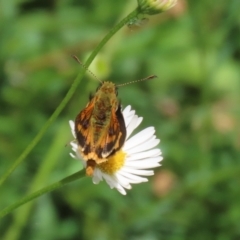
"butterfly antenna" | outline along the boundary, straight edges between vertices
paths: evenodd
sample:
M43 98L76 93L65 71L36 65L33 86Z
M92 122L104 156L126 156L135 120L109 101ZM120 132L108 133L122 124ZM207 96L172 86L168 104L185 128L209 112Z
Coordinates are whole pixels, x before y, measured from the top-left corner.
M76 55L72 55L73 58L86 70L97 80L102 83L102 81L96 77L96 75L91 71L80 61Z
M158 77L155 75L151 75L145 78L133 81L121 84L117 85L117 87L122 86L124 86L130 84L139 82L149 80L156 78Z

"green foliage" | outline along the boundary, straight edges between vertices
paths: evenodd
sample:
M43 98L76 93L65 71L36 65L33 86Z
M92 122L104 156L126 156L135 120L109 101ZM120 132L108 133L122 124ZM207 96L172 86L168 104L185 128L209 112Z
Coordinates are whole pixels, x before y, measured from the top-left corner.
M79 239L180 240L217 240L240 239L240 187L240 124L239 96L240 84L240 38L239 31L240 17L239 12L240 4L239 0L201 1L179 1L178 5L170 11L150 18L144 25L130 27L125 27L116 34L104 48L91 68L98 77L118 83L123 83L155 74L157 79L119 88L119 97L123 105L131 105L144 120L138 129L150 126L155 126L164 158L163 165L147 183L134 186L126 196L122 196L115 190L110 190L106 183L95 185L87 178L72 183L21 207L0 220L0 237L5 240ZM62 100L81 67L71 58L72 54L77 55L83 62L107 32L124 16L135 8L138 1L76 1L40 1L13 0L0 2L0 166L1 176L28 145ZM1 209L18 200L26 195L81 169L81 164L69 156L70 147L66 145L73 139L68 124L87 103L89 93L94 92L99 83L93 77L86 74L77 91L67 106L27 158L10 176L0 189L0 203Z

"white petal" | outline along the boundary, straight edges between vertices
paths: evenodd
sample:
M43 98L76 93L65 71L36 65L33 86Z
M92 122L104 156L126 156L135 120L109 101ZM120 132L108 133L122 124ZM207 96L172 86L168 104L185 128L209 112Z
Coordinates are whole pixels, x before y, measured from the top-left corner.
M128 139L128 138L134 130L135 129L136 129L138 121L139 121L137 116L135 115L132 119L127 128L127 134L126 139Z
M103 178L105 178L106 182L109 184L110 188L115 188L121 193L124 195L126 195L126 192L122 186L117 182L117 178L114 176L110 176L106 174L103 174Z
M70 152L71 153L69 153L72 158L76 159L76 155L74 155L74 154Z
M131 174L142 176L151 176L155 173L154 172L153 170L147 170L137 169L133 169L125 167L124 166L124 170L123 168L122 171L127 172Z
M117 189L122 195L126 195L126 190L125 192L124 188L117 188Z
M118 182L115 176L109 175L105 173L103 173L103 177L109 184L112 188L116 187L115 188L119 187L120 184Z
M70 145L73 147L71 148L76 150L74 150L75 152L78 147L78 144L76 142L72 141L71 140Z
M136 116L135 113L135 111L133 110L131 110L131 106L127 106L123 111L123 115L125 124L125 126L127 129L134 116Z
M77 149L76 148L72 148L72 151L76 153Z
M134 161L126 163L125 166L128 167L136 169L147 169L154 168L160 166L159 162L160 158L157 158L156 161L152 161L152 162L145 160L146 161L141 160L143 161Z
M107 183L110 187L111 189L117 186L117 185L114 181L114 180L110 178L110 176L104 173L102 173L102 176L103 178Z
M84 162L81 155L78 150L77 152L76 150L76 156L85 163L86 163L85 160Z
M146 141L153 136L153 135L155 131L154 127L149 127L141 131L132 137L128 140L126 142L124 146L124 151L128 152L128 149L130 149Z
M103 180L102 175L102 173L100 169L95 169L97 170L96 174L101 181Z
M136 128L139 126L143 119L143 117L138 117L138 121L137 121L135 129Z
M70 119L69 123L73 137L76 138L75 127L75 123L71 120Z
M99 177L98 179L96 175L93 175L92 180L93 183L95 184L99 184L100 180Z
M120 184L121 185L125 188L127 189L131 189L131 184L130 186L129 181L125 180L127 179L119 175L115 174L115 176L118 180L118 181Z
M126 160L125 165L128 166L136 166L136 169L138 165L141 164L145 163L152 164L160 163L163 159L163 157L161 156L154 156L156 157L152 157L136 160L138 159L136 159L132 161L128 161L128 158L126 158Z
M119 174L125 177L129 180L130 183L136 183L147 182L148 180L147 178L143 178L139 176L137 176L127 172L122 171L120 172L119 173Z
M94 184L98 184L101 180L102 182L102 175L99 169L97 167L94 171L92 180Z
M152 157L159 156L161 153L160 149L153 149L148 151L132 154L133 155L128 155L126 160L127 162L130 161L138 160L143 159L150 157Z
M160 141L159 139L155 139L155 136L153 137L146 142L143 143L137 146L126 151L129 155L136 153L139 153L153 148L158 145Z
M128 114L131 110L131 106L129 105L126 107L125 108L122 112L124 116L128 116Z

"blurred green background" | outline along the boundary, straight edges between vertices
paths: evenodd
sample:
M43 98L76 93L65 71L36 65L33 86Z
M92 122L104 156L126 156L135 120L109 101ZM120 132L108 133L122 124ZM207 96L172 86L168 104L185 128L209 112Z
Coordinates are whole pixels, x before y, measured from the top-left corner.
M163 166L155 170L155 176L151 177L147 183L136 185L124 196L109 188L105 182L93 186L91 178L84 178L26 204L0 220L0 238L6 240L53 240L77 239L116 240L128 239L133 240L213 240L240 239L240 123L240 25L240 0L199 1L189 0L179 0L177 5L170 11L152 17L136 26L124 27L106 45L90 68L101 80L110 80L117 84L123 83L156 74L158 78L150 81L129 85L119 89L119 97L124 106L131 105L144 120L138 129L155 125L157 135L161 140L160 146L164 157ZM60 0L10 0L0 2L0 174L1 176L29 144L62 100L81 68L70 56L75 53L83 62L108 31L121 19L136 7L137 1L118 1L104 0L100 1ZM74 96L63 111L28 157L11 175L0 189L0 205L2 209L30 193L81 169L81 163L69 157L70 147L66 146L72 138L68 123L87 104L89 92L95 92L98 82L86 73Z

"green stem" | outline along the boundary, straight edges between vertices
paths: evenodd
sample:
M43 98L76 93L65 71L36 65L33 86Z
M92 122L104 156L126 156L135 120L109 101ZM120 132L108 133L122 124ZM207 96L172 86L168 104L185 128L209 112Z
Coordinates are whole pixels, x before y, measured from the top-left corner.
M33 193L23 198L17 202L3 209L0 213L0 218L1 218L13 211L13 210L26 203L46 193L50 192L59 188L66 184L79 179L85 176L85 169L82 170L71 175L59 181L52 184Z
M50 117L48 120L36 136L23 152L15 161L9 168L6 172L0 179L0 187L3 183L8 177L16 168L28 155L40 140L43 136L51 124L57 117L61 112L69 101L75 92L86 70L85 68L81 68L81 69L78 75L64 98L55 111ZM105 36L86 61L85 66L88 67L102 48L114 34L132 19L138 15L138 13L137 9L136 9L128 15L114 27L110 30L106 36Z
M37 171L29 184L28 189L24 194L24 196L30 195L32 193L46 185L47 181L57 162L59 158L62 153L59 149L59 145L64 145L65 141L65 137L69 131L66 127L66 123L64 119L58 126L58 130L53 134L55 135L52 139L51 143L49 143L48 149L46 153L42 154L42 160L40 165L37 169ZM20 209L11 213L11 222L10 226L6 230L4 235L1 235L1 239L8 240L18 240L24 228L28 218L31 213L32 208L35 202L32 201L27 204L23 205ZM15 201L19 199L14 199Z

